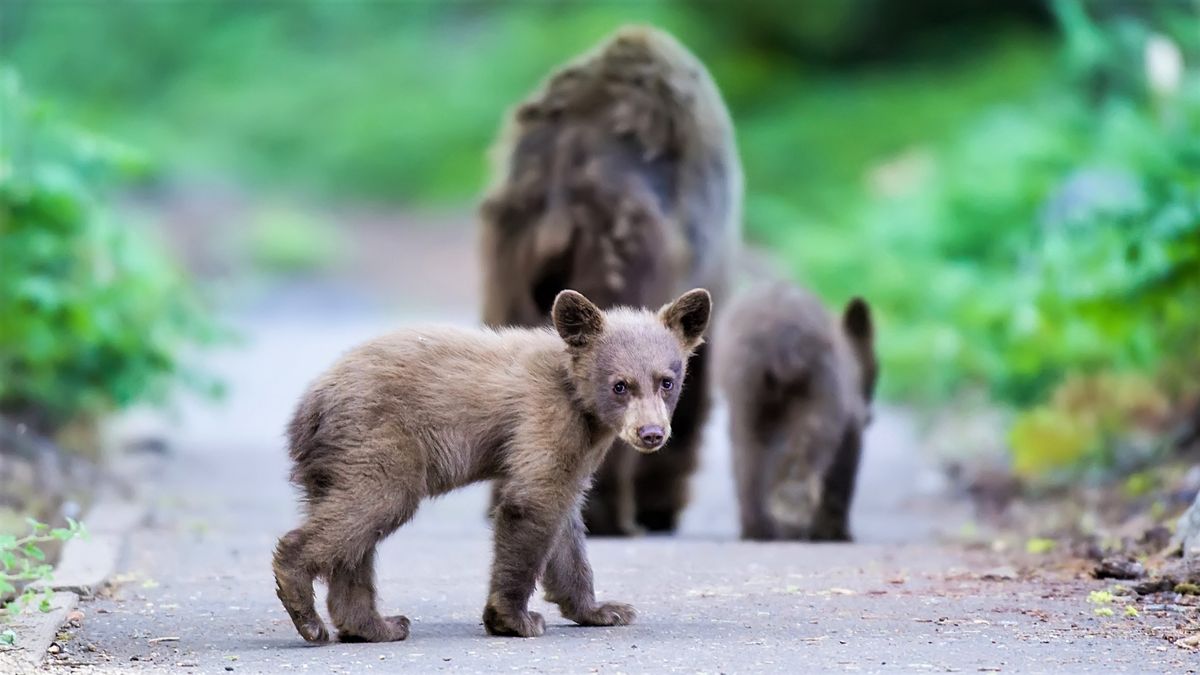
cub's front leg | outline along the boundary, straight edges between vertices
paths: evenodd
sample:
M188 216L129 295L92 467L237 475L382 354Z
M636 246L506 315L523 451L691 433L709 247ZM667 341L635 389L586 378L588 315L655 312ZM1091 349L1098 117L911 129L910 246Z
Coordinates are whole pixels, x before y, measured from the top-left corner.
M636 610L628 604L612 602L596 603L594 592L592 571L585 551L585 528L577 505L560 532L550 553L542 580L547 601L557 604L564 617L584 626L602 626L627 625L636 618Z
M494 510L494 553L489 594L483 615L484 627L490 635L536 637L544 633L544 619L539 613L528 611L528 603L538 579L546 565L551 547L568 514L572 500L560 491L549 487L510 479L499 487L498 502Z

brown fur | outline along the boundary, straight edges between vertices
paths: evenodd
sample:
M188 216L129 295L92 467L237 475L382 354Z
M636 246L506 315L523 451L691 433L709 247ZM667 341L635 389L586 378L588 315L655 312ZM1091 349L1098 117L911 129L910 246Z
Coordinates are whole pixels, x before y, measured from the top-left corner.
M329 636L314 606L313 580L328 582L328 610L342 641L401 641L409 635L409 620L402 616L382 617L377 609L373 570L376 544L411 518L421 500L476 481L496 479L500 496L494 512L495 546L490 589L483 617L488 633L528 637L542 634L545 622L526 607L538 577L565 617L583 625L619 625L631 622L636 614L628 604L595 602L579 507L592 474L616 435L640 444L646 453L658 449L670 433L670 417L684 379L687 360L707 326L712 303L707 292L695 289L655 314L643 310L621 309L603 312L577 292L563 291L551 310L557 333L544 329L466 330L434 327L401 331L356 347L314 383L300 401L288 430L294 482L304 490L305 523L280 539L274 559L277 593L304 639L324 642Z
M703 285L720 302L740 233L741 172L728 113L705 67L669 35L646 27L626 27L592 51L558 70L507 118L494 152L494 182L480 210L485 289L483 319L489 326L539 326L548 321L551 301L561 288L577 289L601 306L657 307L684 289ZM687 499L686 480L695 467L699 434L708 406L706 355L702 350L692 359L692 373L675 418L675 435L663 452L642 456L618 442L598 475L584 515L589 533L629 534L638 530L635 521L653 530L671 530Z
M856 481L863 431L869 421L871 401L878 373L869 307L860 299L851 300L839 322L831 317L815 296L782 282L752 288L736 300L723 321L722 339L717 355L718 382L730 405L730 424L743 539L850 540L848 517Z

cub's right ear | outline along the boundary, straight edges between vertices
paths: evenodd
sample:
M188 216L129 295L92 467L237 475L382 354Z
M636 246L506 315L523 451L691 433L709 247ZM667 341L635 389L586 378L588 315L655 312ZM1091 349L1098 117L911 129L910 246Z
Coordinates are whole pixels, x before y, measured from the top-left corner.
M570 348L582 348L591 344L604 330L605 322L602 311L582 294L572 290L563 290L555 298L551 312L553 323L558 333Z
M842 328L862 369L861 391L868 401L872 399L879 374L879 366L874 346L875 332L870 307L864 299L855 296L847 305L843 313Z

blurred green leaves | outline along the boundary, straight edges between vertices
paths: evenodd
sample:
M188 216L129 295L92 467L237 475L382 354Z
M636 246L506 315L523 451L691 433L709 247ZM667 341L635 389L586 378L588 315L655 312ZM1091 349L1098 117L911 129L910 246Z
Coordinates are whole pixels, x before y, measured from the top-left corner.
M858 293L869 297L879 315L884 394L910 401L942 402L969 387L1032 412L1012 432L1019 464L1030 472L1105 458L1117 431L1097 432L1053 404L1057 391L1082 377L1141 374L1172 393L1200 363L1195 306L1200 306L1200 206L1200 33L1192 0L1127 3L1079 0L1010 3L858 0L793 3L438 3L301 2L260 4L28 3L11 26L10 56L38 83L73 104L73 111L151 149L171 172L213 171L251 191L264 187L337 200L391 203L471 202L485 179L484 155L506 108L522 98L552 68L628 21L648 21L676 33L710 67L732 107L747 176L747 238L780 253L791 272L834 303ZM286 213L265 213L249 230L252 256L277 272L318 265L312 243L325 241L323 225ZM75 222L88 207L74 195L91 180L78 143L69 171L42 175L37 209L48 222ZM69 315L79 301L35 274L13 288L25 304ZM82 326L107 326L113 319L74 310ZM29 328L29 343L50 351L54 341ZM975 18L935 32L951 15ZM113 149L98 143L98 156L113 159ZM1095 386L1127 386L1119 377ZM26 245L54 248L54 239Z
M49 432L74 419L143 401L160 399L173 378L203 381L182 364L181 348L214 335L189 290L142 233L111 221L98 197L110 180L145 166L132 151L65 125L44 106L24 94L15 73L0 69L0 109L3 113L3 132L0 141L0 305L0 410Z

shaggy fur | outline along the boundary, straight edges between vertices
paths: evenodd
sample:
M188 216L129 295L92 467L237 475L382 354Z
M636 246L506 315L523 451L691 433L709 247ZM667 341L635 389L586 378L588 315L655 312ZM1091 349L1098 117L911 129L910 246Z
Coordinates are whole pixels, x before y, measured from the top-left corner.
M577 289L604 308L616 306L657 307L686 288L706 286L719 304L739 238L742 177L729 116L714 83L701 63L669 35L647 27L626 27L587 54L559 69L507 118L494 152L494 182L481 208L481 243L485 285L483 319L490 326L544 326L556 293L565 288ZM594 534L632 534L641 526L654 530L671 530L687 498L686 481L695 466L699 434L708 406L706 355L702 349L693 359L689 385L677 410L673 440L663 451L646 457L618 442L598 475L585 512L588 531Z
M551 310L556 332L545 329L466 330L434 327L397 332L354 349L314 382L300 401L288 430L294 482L304 490L305 522L279 540L274 558L277 593L300 634L308 641L327 641L328 633L314 606L313 581L320 578L328 582L328 609L341 641L405 640L410 621L402 616L381 616L375 603L374 558L377 543L412 518L421 500L476 481L495 479L500 489L494 514L495 542L490 588L482 620L489 634L531 637L543 633L544 620L526 607L538 579L565 617L583 625L624 625L635 618L630 605L595 601L579 508L591 476L616 436L651 453L666 441L691 351L700 343L712 308L708 292L694 289L657 313L627 308L604 312L573 290L560 293Z
M756 287L739 297L724 319L717 359L718 382L730 405L730 424L743 539L850 540L848 517L854 491L864 428L868 423L878 367L874 352L872 323L867 303L857 298L850 302L838 323L813 295L783 282Z

